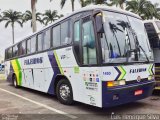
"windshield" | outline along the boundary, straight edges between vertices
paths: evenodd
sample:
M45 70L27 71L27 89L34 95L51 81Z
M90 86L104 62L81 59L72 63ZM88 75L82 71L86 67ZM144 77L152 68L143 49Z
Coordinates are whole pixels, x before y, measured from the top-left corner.
M153 54L152 54L149 42L147 35L147 32L146 31L143 23L142 20L132 17L128 16L128 17L131 27L133 31L132 31L135 36L136 36L135 41L137 37L137 41L139 45L141 48L141 50L140 48L138 52L139 60L140 61L145 61L146 59L147 56L148 57L149 60L153 60ZM145 54L148 55L146 56L145 57Z
M148 44L148 40L145 32L144 29L143 23L139 20L134 18L129 18L125 15L122 14L105 11L103 12L104 24L104 30L105 32L101 38L102 54L103 59L103 63L121 63L132 62L136 62L141 59L136 60L135 58L135 54L137 53L134 52L136 48L136 44L137 44L134 36L133 35L133 31L135 30L136 32L141 31L140 34L141 35L137 34L137 37L140 44L143 43L143 44L147 42L147 45ZM148 45L143 48L141 49L139 49L139 58L145 58L145 62L147 60L145 55L144 52L144 51L148 54L147 57L150 56L149 53L149 47ZM134 22L134 19L137 23L131 30L132 24L130 26L130 22ZM144 49L144 50L145 51L141 50ZM139 29L138 31L136 30ZM137 26L138 24L138 28ZM140 29L139 27L140 25Z
M156 21L156 24L159 30L160 30L160 21Z

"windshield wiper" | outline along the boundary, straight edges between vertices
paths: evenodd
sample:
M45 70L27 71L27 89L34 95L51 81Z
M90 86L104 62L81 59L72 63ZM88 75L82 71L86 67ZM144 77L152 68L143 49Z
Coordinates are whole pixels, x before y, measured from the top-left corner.
M145 56L147 60L147 62L150 62L148 57L146 53L146 52L139 43L136 33L135 33L133 29L132 31L136 41L136 51L139 51L140 53L139 49L141 49Z

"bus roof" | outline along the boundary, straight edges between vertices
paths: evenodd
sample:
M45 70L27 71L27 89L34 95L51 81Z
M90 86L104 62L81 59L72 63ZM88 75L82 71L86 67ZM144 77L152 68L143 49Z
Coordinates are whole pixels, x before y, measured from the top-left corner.
M117 8L111 7L104 5L91 5L84 7L69 14L63 17L58 20L57 20L51 24L47 26L46 26L34 33L32 33L24 37L23 37L20 39L18 40L22 40L14 44L7 48L5 49L7 49L13 46L26 39L32 36L33 36L41 31L46 29L63 20L74 15L75 14L87 11L100 10L105 10L113 12L115 12L128 15L135 17L139 19L141 19L138 15L128 11Z
M144 23L146 23L153 22L151 23L155 22L159 22L158 21L160 22L160 20L145 20Z

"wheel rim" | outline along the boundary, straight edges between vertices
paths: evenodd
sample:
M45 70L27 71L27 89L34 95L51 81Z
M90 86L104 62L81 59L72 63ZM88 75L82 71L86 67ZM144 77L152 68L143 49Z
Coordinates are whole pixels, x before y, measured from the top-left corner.
M70 96L70 89L68 85L64 84L63 84L60 86L60 90L59 91L60 95L63 100L67 100Z
M14 79L14 86L16 87L17 86L16 79Z

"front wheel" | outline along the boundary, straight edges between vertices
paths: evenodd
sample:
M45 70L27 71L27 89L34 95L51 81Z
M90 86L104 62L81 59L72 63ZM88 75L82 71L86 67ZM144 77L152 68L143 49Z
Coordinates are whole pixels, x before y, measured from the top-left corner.
M73 104L74 100L73 102L73 96L72 89L71 85L68 80L64 79L63 79L59 81L56 87L56 92L58 100L63 104L68 105L69 105Z
M13 86L16 88L18 88L17 79L15 74L12 79L13 83Z

